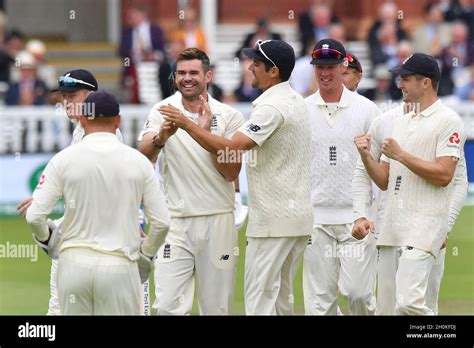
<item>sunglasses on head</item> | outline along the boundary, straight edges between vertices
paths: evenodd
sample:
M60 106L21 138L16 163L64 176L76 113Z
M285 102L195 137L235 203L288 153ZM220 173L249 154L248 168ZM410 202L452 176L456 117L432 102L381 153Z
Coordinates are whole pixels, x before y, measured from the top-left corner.
M311 55L312 59L334 59L339 60L345 56L342 53L335 49L329 48L321 48L314 51L313 51Z
M264 51L262 47L260 46L265 43L271 41L271 40L264 41L260 40L259 39L256 43L255 47L266 59L272 63L274 67L278 67L277 66L274 62L274 61L270 59Z
M96 88L96 86L82 80L73 78L74 77L66 76L60 76L58 80L59 86L72 87L79 85L85 85L89 86L93 88Z

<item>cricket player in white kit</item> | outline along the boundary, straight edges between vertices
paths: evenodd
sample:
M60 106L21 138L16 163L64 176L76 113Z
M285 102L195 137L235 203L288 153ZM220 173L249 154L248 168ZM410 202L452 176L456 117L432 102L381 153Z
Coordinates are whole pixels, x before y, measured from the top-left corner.
M297 266L303 254L312 227L312 215L310 203L310 127L308 113L302 97L290 86L288 81L295 64L295 57L293 48L285 42L278 40L257 41L255 48L244 49L243 53L254 60L248 69L255 75L251 85L264 91L262 95L253 102L255 108L249 120L240 127L231 140L217 136L178 113L171 110L164 112L165 119L183 129L212 154L229 153L233 154L248 150L254 151L254 164L246 166L249 189L249 220L247 228L247 243L245 266L245 305L247 314L294 314L292 285Z
M71 144L75 144L81 142L84 135L84 130L79 121L82 110L81 109L82 104L86 97L93 91L97 91L98 87L98 82L92 73L83 69L76 69L66 73L58 79L58 87L51 92L60 92L63 98L63 102L66 113L69 118L76 126L74 130ZM61 315L57 291L57 267L58 263L57 258L52 258L50 281L50 297L47 315ZM28 198L18 205L18 213L22 216L26 216L27 209L32 203L32 198ZM59 227L62 221L62 217L53 221L55 227ZM122 135L119 129L116 129L116 137L122 142Z
M381 290L395 286L395 314L414 315L435 314L427 305L427 291L430 275L439 252L446 240L453 184L452 180L465 142L464 126L459 116L451 109L443 105L437 96L437 88L440 75L438 64L433 57L420 53L416 53L411 56L399 67L390 71L401 76L400 85L404 102L411 103L415 106L410 112L394 120L390 136L385 139L381 148L382 155L380 165L371 155L370 137L356 137L356 144L368 174L382 190L387 190L384 216L378 241L380 262L388 267L379 267L378 284ZM356 237L361 238L369 231L367 224L353 233Z
M59 246L58 277L58 292L62 314L119 314L138 315L141 311L141 292L139 268L136 261L141 257L149 258L149 263L164 240L169 227L169 215L164 197L154 173L154 169L147 159L137 151L119 142L115 134L120 123L119 106L115 98L105 92L93 92L84 101L84 116L79 119L86 133L82 143L70 146L53 157L45 169L33 196L33 202L27 212L26 219L35 237L46 244L51 236L46 223L46 218L60 198L65 199L65 212L61 227L62 234ZM149 235L141 244L138 222L138 207L142 204L150 225Z
M365 236L366 228L370 223L368 217L370 213L365 209L370 197L371 182L363 163L359 158L354 175L352 185L354 216L354 224L353 233L357 239ZM381 148L384 141L390 134L394 120L409 112L407 103L387 111L374 120L369 130L368 134L371 143L370 148L372 158L379 162L382 155ZM468 186L466 165L463 148L461 151L461 157L457 164L453 184L453 191L450 205L447 232L449 234L463 206L467 193ZM426 299L426 304L434 314L438 315L438 296L444 269L444 261L446 253L446 244L444 244L438 254L428 280ZM388 281L382 282L386 287L378 285L376 315L389 315L394 314L396 301L394 284ZM375 238L377 238L383 218L386 196L386 192L382 192L376 203L377 209L375 224ZM393 259L382 258L377 264L377 268L381 270L383 277L383 270L388 268L396 269L396 264ZM367 136L356 137L355 141ZM393 270L390 274L394 274Z
M172 218L170 230L166 242L159 251L155 263L156 300L153 306L159 314L190 314L194 297L195 281L197 281L197 291L200 313L218 315L230 314L234 296L238 250L238 237L234 222L234 187L233 182L240 172L241 160L227 161L222 157L211 154L200 146L189 134L163 120L163 115L171 111L182 114L192 124L205 122L209 132L230 139L244 121L243 116L239 111L214 99L207 92L207 86L212 76L209 67L209 59L204 52L195 48L185 49L178 57L175 82L179 91L172 96L154 105L145 124L139 148L153 163L159 153L158 163Z
M349 90L344 86L342 77L348 63L343 45L336 40L324 39L317 43L312 54L311 64L315 64L315 74L320 88L317 92L305 99L310 114L312 134L312 202L314 219L313 232L305 252L303 274L303 285L306 314L317 315L337 315L337 299L339 290L348 300L350 314L361 315L373 314L375 310L375 276L376 250L372 236L360 242L351 236L353 218L352 213L351 186L353 173L359 156L353 145L353 138L361 132L367 132L373 119L380 113L373 102Z

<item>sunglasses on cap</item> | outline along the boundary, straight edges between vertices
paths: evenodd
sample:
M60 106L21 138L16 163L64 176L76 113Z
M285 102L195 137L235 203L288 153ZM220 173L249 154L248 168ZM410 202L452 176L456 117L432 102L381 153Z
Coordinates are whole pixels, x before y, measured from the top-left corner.
M274 62L274 61L270 59L264 51L262 47L260 46L265 43L270 41L272 40L261 41L263 40L258 40L256 43L255 48L257 48L260 53L269 61L273 64L274 67L278 67L277 66Z
M93 88L96 88L96 86L82 80L73 78L74 77L66 76L60 76L58 80L59 86L72 87L79 85L85 85L89 86Z
M321 48L312 52L311 57L316 60L319 59L334 59L339 60L345 56L342 53L335 49L329 48Z

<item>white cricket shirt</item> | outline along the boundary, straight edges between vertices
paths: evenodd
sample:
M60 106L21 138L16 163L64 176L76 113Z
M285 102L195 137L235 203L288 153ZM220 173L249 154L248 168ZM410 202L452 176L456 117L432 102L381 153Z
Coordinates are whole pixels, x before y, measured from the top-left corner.
M410 246L430 252L436 256L447 235L448 217L452 193L453 181L446 187L432 184L415 174L399 162L382 155L381 160L389 162L390 168L384 220L382 224L378 245L399 246ZM436 158L446 156L460 159L465 140L464 126L460 117L451 109L445 106L438 100L419 114L411 112L395 119L393 123L391 135L405 151L426 161L435 162Z
M238 130L259 145L252 149L254 162L246 165L249 191L249 220L246 234L250 237L293 237L310 235L312 228L312 214L310 202L310 176L311 142L309 117L304 100L287 82L282 82L268 89L252 103L255 107L249 120Z
M29 207L26 218L32 230L40 240L46 239L49 234L46 224L46 218L58 200L63 197L65 204L65 212L61 227L62 233L60 251L73 247L84 247L103 252L127 257L131 260L137 260L141 239L139 234L138 209L142 203L150 225L149 237L142 249L149 255L154 255L165 237L169 224L169 216L164 197L149 160L138 151L119 142L113 133L97 132L85 136L81 143L73 145L56 154L47 165L33 194L33 204Z
M170 137L160 152L158 159L159 169L167 196L169 209L172 217L186 217L210 215L232 212L234 211L234 199L235 191L233 183L227 182L214 166L211 154L203 148L184 130L178 129L176 133ZM243 115L237 110L216 100L209 95L209 103L213 116L211 127L211 133L230 139L238 128L244 123ZM185 109L182 103L182 95L177 91L174 95L154 105L150 113L138 140L141 141L143 135L152 132L159 133L163 118L157 109L162 105L170 104L178 108L188 117L193 119L192 114ZM229 160L233 159L229 156Z

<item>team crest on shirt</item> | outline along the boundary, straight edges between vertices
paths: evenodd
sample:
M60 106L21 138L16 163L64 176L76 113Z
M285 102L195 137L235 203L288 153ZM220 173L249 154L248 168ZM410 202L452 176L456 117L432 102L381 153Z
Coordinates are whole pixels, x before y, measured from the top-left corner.
M261 128L260 126L250 123L247 127L246 129L248 132L252 132L254 133L258 132Z
M212 116L210 130L215 132L216 131L218 131L218 127L217 114L213 114Z
M329 149L329 161L331 166L335 166L337 163L337 150L336 146L330 146Z

